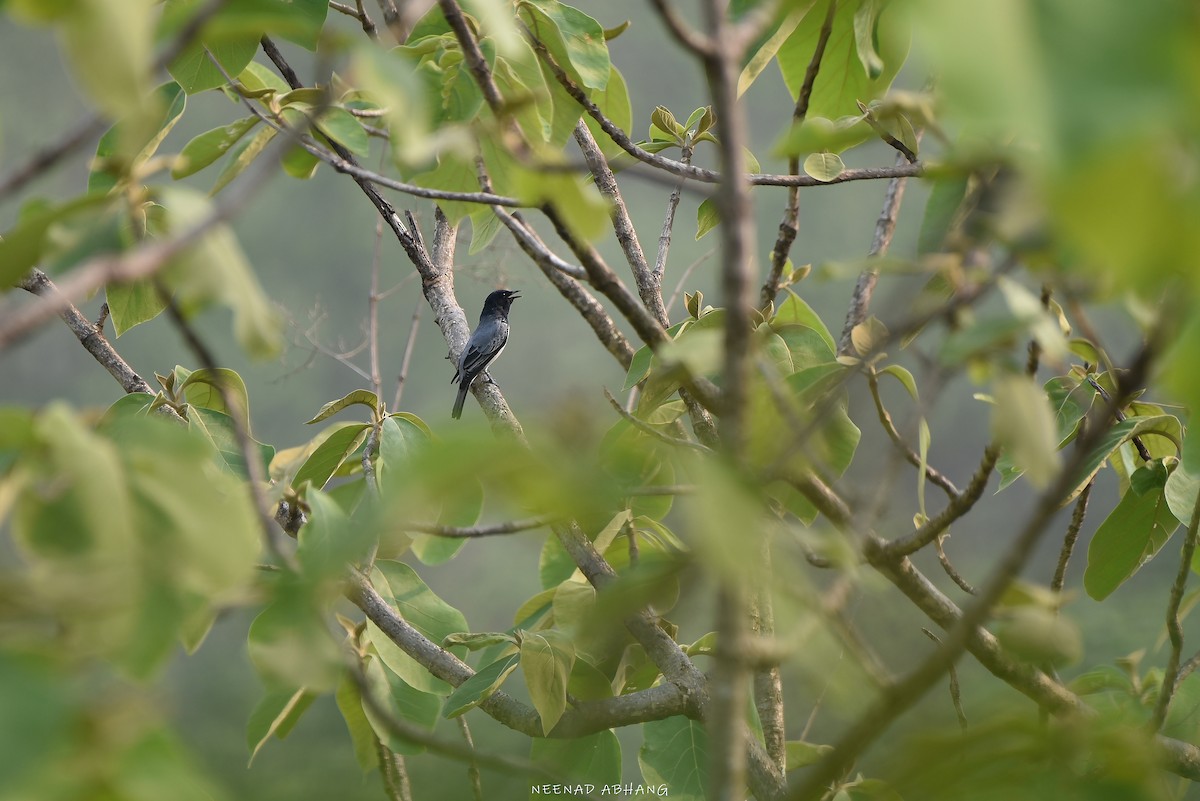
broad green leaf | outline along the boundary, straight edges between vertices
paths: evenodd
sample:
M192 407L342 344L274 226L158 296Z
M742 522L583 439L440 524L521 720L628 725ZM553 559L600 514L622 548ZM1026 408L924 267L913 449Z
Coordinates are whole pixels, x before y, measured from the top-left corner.
M58 661L6 648L0 651L0 705L5 711L5 747L0 750L0 773L10 787L26 786L30 777L36 776L38 772L60 766L60 754L67 753L71 743L78 735L78 721L75 717L82 694Z
M635 352L631 361L623 389L627 392L647 377L650 371L653 357L653 353L648 346L643 346Z
M795 157L822 152L837 154L866 141L876 135L864 120L864 116L860 114L855 116L848 116L833 120L822 117L809 116L799 123L794 123L787 133L776 143L774 149L775 155Z
M373 415L377 409L380 402L372 390L358 389L351 392L339 399L325 404L321 408L313 418L306 422L306 426L323 421L349 407L356 404L364 405L371 410Z
M534 738L531 747L531 759L567 782L602 788L620 784L622 779L621 766L621 746L613 730L604 730L586 736L568 739ZM539 798L537 790L531 790L531 798Z
M244 381L238 373L228 368L202 368L191 372L177 389L182 390L188 403L193 406L209 409L238 417L249 433L250 427L248 394ZM233 409L226 401L232 401Z
M628 135L633 131L633 117L628 89L625 79L617 68L613 65L606 88L592 91L591 98L611 122ZM607 158L611 159L624 152L599 126L597 122L589 115L584 115L584 119L602 152Z
M467 527L475 525L479 520L485 498L483 486L477 478L464 476L446 491L438 493L443 504L437 520L439 525L454 527ZM451 538L422 534L413 536L412 551L425 564L434 565L443 563L454 557L468 542L468 538Z
M376 736L363 708L363 702L358 685L347 672L342 678L335 694L336 704L344 719L353 744L356 760L364 773L378 767L379 755Z
M644 741L637 758L645 781L649 785L668 785L671 799L685 799L689 801L701 801L707 797L707 778L709 770L707 733L702 723L679 716L643 723Z
M321 489L337 469L357 448L366 435L369 424L348 424L336 430L328 437L317 448L306 460L292 480L292 486L297 489L306 481L311 482L313 487Z
M88 179L88 192L108 192L115 186L120 178L127 175L151 157L182 115L186 105L186 96L179 85L173 81L160 85L151 96L150 102L133 114L121 120L103 135L97 145L95 157Z
M308 588L290 584L280 588L277 598L258 615L250 626L247 646L250 659L259 675L270 684L292 687L304 687L313 692L320 693L335 689L340 679L343 658L338 645L331 636Z
M275 32L280 36L311 51L316 50L326 19L329 7L327 0L288 0L288 2L270 4L277 7L279 18L271 22L267 30Z
M737 92L739 97L744 93L775 58L779 50L789 38L805 15L813 10L814 6L799 3L794 5L788 13L749 58L739 78ZM813 13L821 13L819 9Z
M832 181L846 169L842 159L835 153L812 153L803 161L803 170L810 176L822 182Z
M996 627L996 637L1005 649L1021 660L1037 665L1051 665L1057 667L1078 662L1083 653L1082 635L1075 623L1057 611L1037 606L1028 605L1006 610Z
M1058 447L1063 447L1075 437L1083 418L1091 408L1097 395L1093 387L1089 383L1076 381L1071 377L1066 376L1052 378L1045 383L1044 388L1055 415L1055 424L1058 436Z
M88 2L73 2L69 12L60 19L58 29L62 43L62 52L78 82L101 109L112 118L119 118L137 111L148 93L147 79L151 74L153 55L154 14L151 0L92 0Z
M396 414L386 418L381 427L378 462L380 487L384 498L399 497L407 488L407 467L428 443L430 439L426 431L401 415Z
M696 240L700 239L714 228L721 222L717 205L713 198L707 198L700 203L697 212L697 227Z
M836 353L836 343L828 329L813 309L797 294L788 288L786 300L779 306L775 316L771 321L773 325L778 326L794 324L805 326L817 332L826 343L831 353Z
M15 283L44 257L49 249L47 232L54 226L80 219L95 220L109 217L114 209L114 199L105 194L88 194L57 206L45 206L23 214L16 224L0 238L0 286L9 286Z
M319 130L333 140L358 156L368 156L370 152L370 146L368 134L361 124L354 116L344 109L339 107L331 107L322 115L318 124Z
M1061 465L1061 456L1058 451L1054 414L1043 391L1026 375L1008 374L997 377L993 386L995 402L992 412L992 434L1007 452L1014 464L1020 467L1036 488L1045 488L1056 475Z
M774 324L774 330L782 339L786 345L790 355L794 371L801 370L833 362L835 357L826 340L818 331L805 325L793 324Z
M530 29L534 37L544 43L556 62L577 83L588 89L605 89L610 78L611 64L603 29L597 21L576 8L554 0L525 0L518 5L518 14Z
M260 155L275 136L277 132L276 128L264 127L248 139L243 139L231 148L226 164L210 191L210 195L215 195L239 175Z
M1164 492L1168 507L1173 515L1181 522L1186 525L1190 522L1198 499L1200 495L1200 477L1188 470L1182 463L1171 473L1166 482Z
M197 406L190 408L188 418L188 428L202 434L211 444L215 452L215 461L223 468L233 475L243 478L249 478L242 447L237 435L232 418L224 413ZM251 437L251 450L258 455L265 475L268 467L276 452L272 446L259 442Z
M500 632L485 632L481 633L457 632L445 637L441 644L443 648L464 645L468 650L473 651L507 643L515 646L516 640L512 634Z
M1112 426L1088 455L1072 482L1073 489L1063 502L1068 502L1076 497L1086 484L1090 482L1105 461L1113 456L1121 446L1135 436L1148 436L1152 434L1169 438L1176 441L1180 440L1180 421L1172 415L1156 415L1147 417L1131 417Z
M461 715L485 701L495 693L507 677L516 669L520 662L520 653L514 653L503 657L483 667L452 692L444 704L444 717L451 718Z
M566 709L566 688L575 658L575 651L570 639L564 633L548 630L539 633L525 632L521 637L520 662L529 694L540 717L543 732L547 734L553 729Z
M900 365L892 364L880 370L880 374L888 374L893 376L902 384L914 401L919 401L917 385L915 379L910 371Z
M373 573L373 585L397 610L403 619L424 636L436 643L440 643L449 635L467 630L468 626L462 613L437 596L407 564L389 560L378 560ZM417 690L442 696L449 695L452 688L445 682L436 678L397 645L372 623L368 623L367 636L388 668Z
M813 87L808 111L809 115L833 119L857 113L859 102L868 103L885 93L907 56L909 40L905 10L894 5L885 7L874 25L875 57L882 62L876 75L870 75L861 62L854 22L862 7L875 0L841 0L836 10L831 34ZM797 97L814 53L827 8L824 3L818 3L802 19L778 51L778 62L786 84L793 97Z
M816 763L834 749L831 745L809 743L805 741L786 741L785 746L785 756L787 772Z
M968 185L968 175L953 174L936 178L932 182L932 188L927 202L918 237L917 251L918 255L940 251L943 247L950 232L966 193Z
M172 165L171 174L173 178L178 179L191 175L205 168L222 156L259 122L259 118L251 115L228 124L205 132L195 137L186 144Z
M292 689L270 691L262 698L251 713L247 726L247 744L250 751L249 764L251 765L264 744L273 736L281 740L287 736L303 714L317 697L304 689L293 690Z
M221 302L233 310L234 335L243 349L256 358L267 358L275 356L282 346L281 319L265 294L230 228L220 224L211 228L192 245L173 259L161 275L169 287L175 290L177 303L186 318L213 302ZM159 192L170 232L178 235L201 223L212 211L211 200L194 191L177 185L159 188Z
M118 337L137 325L153 319L159 315L166 306L161 294L152 281L145 280L123 283L110 282L105 287L105 296L114 330Z
M487 249L495 239L504 226L498 217L489 207L469 216L472 222L472 237L467 255L475 255Z
M1103 600L1157 554L1180 524L1169 508L1161 482L1140 494L1131 487L1096 532L1089 546L1087 567L1084 576L1084 587L1090 597L1096 600Z
M202 44L197 43L186 48L168 65L168 71L190 96L228 83L223 74L211 61ZM255 56L261 36L250 34L207 44L208 49L229 75L238 75Z
M419 690L411 686L387 668L379 659L365 660L366 683L373 698L397 719L432 731L441 715L442 709L442 698ZM394 754L413 755L425 752L425 746L394 734L387 725L373 713L371 707L364 704L364 712L380 740Z
M312 489L304 497L310 509L308 522L299 530L296 554L303 574L314 583L343 575L349 564L366 557L372 543L370 527L352 524L348 515L330 496L318 490Z

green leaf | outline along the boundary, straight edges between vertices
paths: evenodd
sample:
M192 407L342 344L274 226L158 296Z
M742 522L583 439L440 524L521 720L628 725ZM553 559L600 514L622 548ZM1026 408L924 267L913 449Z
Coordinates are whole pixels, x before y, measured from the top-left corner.
M311 482L312 486L321 489L337 469L357 448L366 435L366 431L371 427L367 424L346 424L329 435L306 460L292 480L291 487L298 488L306 481Z
M344 719L352 741L356 759L364 773L378 767L379 759L376 735L365 713L359 686L347 672L342 678L335 694L336 704Z
M739 97L744 93L775 58L779 50L789 38L806 14L814 9L816 5L795 4L787 14L749 58L739 78L737 92ZM814 14L820 14L818 9Z
M385 498L400 497L406 488L406 468L414 458L430 442L430 436L426 431L401 414L387 416L381 427L379 450L379 479L381 492Z
M1096 600L1103 600L1157 554L1180 524L1169 508L1163 490L1164 481L1140 494L1131 488L1097 530L1089 546L1087 567L1084 576L1084 586L1089 596Z
M227 125L212 129L195 137L186 144L171 167L172 178L179 179L194 174L213 163L222 156L259 122L259 118L252 115L240 119Z
M823 152L810 154L803 162L803 170L810 176L820 181L827 182L833 180L845 170L845 166L842 160L837 154Z
M574 646L565 634L551 630L537 633L526 632L521 636L520 662L530 697L540 716L543 733L549 734L563 714L566 706L566 689L575 657Z
M223 86L227 81L219 69L214 65L205 51L206 47L229 75L239 75L251 61L257 51L262 32L251 32L225 36L218 40L212 39L197 41L186 47L168 64L168 71L189 95ZM200 7L196 0L167 0L167 14L172 7Z
M838 3L831 34L813 87L808 110L808 115L833 119L858 113L858 102L868 103L884 94L907 57L909 38L905 11L893 4L884 8L874 26L874 57L882 61L877 75L872 76L864 66L860 56L854 21L863 6L875 0L844 0ZM786 84L793 97L797 97L814 53L827 6L820 2L813 5L778 51L778 62Z
M1005 649L1021 660L1037 665L1051 665L1057 667L1078 662L1083 653L1082 635L1073 621L1054 610L1038 606L1027 605L1006 610L996 629L996 637Z
M331 107L322 116L318 124L319 130L333 140L355 154L361 156L368 156L370 152L370 146L368 134L358 119L343 108L337 107Z
M247 727L247 744L251 753L248 765L252 765L254 759L265 743L273 736L281 740L285 738L315 699L315 695L302 688L294 691L289 689L271 691L261 699L252 712Z
M472 651L478 650L506 643L516 645L516 638L511 634L500 632L486 632L482 633L456 632L444 638L441 644L444 649L455 646L463 646Z
M623 388L627 392L647 377L650 371L653 358L653 353L648 346L643 346L636 351L631 361Z
M1180 437L1180 421L1172 415L1155 415L1146 417L1131 417L1114 425L1106 433L1100 442L1089 454L1073 480L1073 488L1064 502L1069 502L1089 483L1104 462L1115 454L1120 447L1135 436L1145 436L1151 433L1179 441Z
M900 365L892 364L880 370L880 374L887 374L891 375L901 382L914 401L919 401L917 385L915 379L910 371Z
M332 691L340 681L342 656L339 647L330 635L308 589L291 584L280 588L277 598L260 613L251 624L247 642L248 653L256 670L268 683L292 687L305 687L314 692Z
M15 226L0 237L0 286L6 287L15 283L44 257L49 244L47 233L53 226L85 220L95 220L109 217L113 211L114 199L106 194L88 194L57 206L44 206L23 214Z
M222 224L211 228L192 245L171 261L161 275L169 287L175 290L177 303L186 319L213 302L221 302L233 310L235 338L244 349L255 358L271 358L283 347L280 317L266 296L230 228ZM168 229L173 233L182 233L206 219L212 212L211 200L194 191L178 185L160 188L159 192L167 217Z
M712 198L707 198L700 203L697 212L697 227L696 240L700 239L714 228L720 223L720 219L719 212L716 201Z
M790 289L787 289L788 296L780 306L771 322L778 326L793 324L805 326L817 332L829 347L830 353L836 353L836 343L828 329L816 313L800 296Z
M859 60L870 79L876 79L882 74L884 67L883 60L875 49L875 37L878 18L883 0L864 0L854 15L853 23L856 50Z
M88 192L109 192L121 178L129 174L134 168L143 164L151 157L182 115L186 105L186 96L179 85L173 81L160 85L152 95L150 102L133 114L123 119L108 130L98 142L95 157L88 179Z
M253 136L248 139L242 139L232 149L225 166L210 191L210 195L215 195L245 170L264 150L277 133L276 128L264 127Z
M824 744L816 744L803 741L786 741L785 748L786 771L790 772L798 768L814 764L834 749L832 746Z
M190 405L238 416L248 433L250 428L248 393L244 381L238 373L228 368L202 368L191 372L179 387ZM232 409L227 403L227 397L234 404Z
M211 444L215 452L216 462L229 473L243 479L249 478L242 447L231 417L224 413L197 406L190 410L188 420L188 429L202 434ZM256 452L265 474L276 451L273 447L257 441L250 437L254 452Z
M968 175L954 174L935 178L926 205L918 237L917 251L918 255L941 251L961 206L968 187Z
M348 515L330 496L318 490L311 490L305 494L305 501L310 507L309 522L300 529L296 554L303 574L315 583L343 575L348 565L366 557L373 543L370 528L362 525L352 525Z
M554 0L525 0L518 5L518 14L531 30L534 37L544 43L558 65L567 72L575 82L589 89L605 89L610 78L611 64L603 29L597 21L576 8Z
M313 418L305 423L309 425L321 422L349 407L356 404L363 405L370 409L373 416L379 405L378 397L371 390L359 389L351 392L339 399L325 404L321 408Z
M542 765L565 783L578 784L603 788L621 783L621 746L613 730L604 730L586 736L568 739L534 738L531 747L531 760L537 764ZM532 790L531 798L539 798L539 792Z
M135 326L153 319L167 307L162 296L151 280L141 280L126 283L110 282L105 287L105 298L109 308L110 316L116 335L119 337Z
M407 564L389 560L378 560L371 576L374 586L411 626L435 643L439 643L452 634L469 629L465 617L433 592ZM449 695L452 688L446 683L434 677L373 624L369 622L367 631L369 639L388 668L415 689L442 696Z
M707 776L709 771L707 734L702 723L679 716L643 723L643 744L638 755L638 760L646 785L667 785L670 789L670 797L675 800L701 801L707 797Z
M627 85L623 76L617 68L613 65L607 85L604 90L592 90L590 97L612 123L628 135L633 130L633 120L631 104ZM611 159L624 152L589 114L582 116L588 126L601 151L607 158Z
M994 403L992 417L992 431L995 438L1007 452L1013 463L1023 470L1033 485L1038 488L1045 488L1057 474L1061 464L1061 457L1058 451L1054 414L1043 391L1026 375L1006 374L996 378L993 387Z
M71 10L59 20L58 31L62 41L62 52L79 84L109 117L119 118L138 110L147 94L153 54L154 13L151 0L93 0L71 4Z
M453 718L463 714L486 700L496 692L507 677L516 669L520 662L520 653L514 653L500 658L479 670L451 693L444 705L444 717Z
M411 686L376 659L369 659L364 662L368 689L374 699L396 718L428 730L432 731L442 713L442 699ZM425 746L394 734L389 727L372 712L371 707L364 705L364 712L380 740L391 752L404 755L414 755L425 752Z
M826 118L809 116L799 123L793 125L785 135L776 143L774 149L775 155L796 157L817 152L841 153L872 138L874 132L864 120L863 114L853 116L845 116L834 121Z

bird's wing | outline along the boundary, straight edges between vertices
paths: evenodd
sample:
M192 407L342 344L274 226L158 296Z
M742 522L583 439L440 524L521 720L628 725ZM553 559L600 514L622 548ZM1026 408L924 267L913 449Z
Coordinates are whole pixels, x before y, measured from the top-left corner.
M465 382L468 377L473 378L484 370L492 360L496 358L506 343L508 336L507 326L495 326L496 330L487 336L477 338L473 336L462 356L459 365L459 372Z

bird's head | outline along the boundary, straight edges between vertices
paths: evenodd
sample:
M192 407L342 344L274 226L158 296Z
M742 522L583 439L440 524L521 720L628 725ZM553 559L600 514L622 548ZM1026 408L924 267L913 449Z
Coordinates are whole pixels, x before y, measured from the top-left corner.
M486 315L489 311L502 312L506 315L512 304L512 302L520 297L517 291L504 289L500 289L489 294L485 300L483 311Z

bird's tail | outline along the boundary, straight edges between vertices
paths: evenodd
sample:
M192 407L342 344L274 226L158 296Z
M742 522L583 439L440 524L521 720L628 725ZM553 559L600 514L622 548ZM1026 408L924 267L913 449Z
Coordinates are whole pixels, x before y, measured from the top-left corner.
M470 382L465 381L461 381L459 385L458 391L452 411L452 418L457 419L461 418L462 412L465 404L466 396L470 386Z

